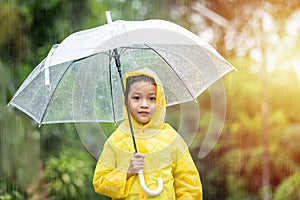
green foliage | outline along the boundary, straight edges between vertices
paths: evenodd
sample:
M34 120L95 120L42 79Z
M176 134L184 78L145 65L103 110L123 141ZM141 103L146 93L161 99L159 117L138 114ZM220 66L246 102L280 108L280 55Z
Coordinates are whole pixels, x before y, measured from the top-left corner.
M76 196L72 199L107 199L107 198L94 192L92 182L94 169L95 167L96 161L84 148L80 141L73 124L54 124L41 127L42 136L41 139L41 152L43 160L45 163L45 170L43 173L43 182L47 191L46 196L52 199L69 199L74 196Z
M12 194L7 193L5 194L1 194L1 191L0 194L0 200L24 200L27 198L25 197L18 191L14 190L13 192L12 190Z
M8 68L2 64L2 63L0 59L0 86L1 84L0 91L0 106L5 106L8 101L9 97L10 99L10 94L12 94L15 89L14 86L13 82L10 77L11 74Z
M274 197L274 200L287 200L285 199L294 200L298 200L300 197L300 172L295 172L294 174L285 180L280 184L276 190Z
M89 156L82 151L71 152L69 151L64 151L58 157L50 156L46 162L44 177L47 185L47 193L50 199L77 199L80 197L84 197L85 187L88 181L91 181L92 171L91 164L91 160L88 160Z
M22 199L26 199L21 197L30 195L31 191L36 189L36 185L39 181L39 170L41 163L39 156L40 150L39 138L40 138L38 131L32 129L26 121L22 117L15 114L10 109L4 109L0 107L1 116L0 117L0 125L2 129L0 141L0 156L1 160L0 165L0 192L1 198ZM11 127L11 122L15 123L15 125Z

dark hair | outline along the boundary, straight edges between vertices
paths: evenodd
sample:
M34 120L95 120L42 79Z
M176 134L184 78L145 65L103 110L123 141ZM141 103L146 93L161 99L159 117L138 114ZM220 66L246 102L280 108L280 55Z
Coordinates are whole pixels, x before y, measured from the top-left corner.
M150 83L156 85L156 83L154 79L154 78L144 75L138 75L136 76L130 76L126 78L126 84L125 97L128 98L128 96L131 86L133 83L142 81L143 82Z

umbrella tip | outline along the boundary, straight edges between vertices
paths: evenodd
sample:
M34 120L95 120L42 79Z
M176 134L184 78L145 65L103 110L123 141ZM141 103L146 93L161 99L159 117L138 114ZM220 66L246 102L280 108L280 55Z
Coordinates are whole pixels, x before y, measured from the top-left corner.
M106 19L108 24L112 23L112 19L111 16L110 11L106 11Z

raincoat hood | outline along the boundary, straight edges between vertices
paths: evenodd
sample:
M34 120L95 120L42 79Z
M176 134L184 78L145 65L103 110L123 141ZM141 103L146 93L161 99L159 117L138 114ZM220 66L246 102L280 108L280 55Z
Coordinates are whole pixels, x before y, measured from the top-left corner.
M145 75L154 79L157 87L156 94L156 106L155 111L151 119L148 123L144 125L139 123L131 116L131 119L134 130L134 133L136 137L151 137L156 134L157 134L164 124L166 112L166 103L163 86L160 80L156 74L151 70L147 68L145 68L138 71L129 72L124 75L124 87L126 91L126 79L131 76ZM125 105L124 98L125 98L123 95L123 111L124 119L125 119L123 123L121 123L120 128L123 132L128 134L129 133L131 134L130 130L128 117Z

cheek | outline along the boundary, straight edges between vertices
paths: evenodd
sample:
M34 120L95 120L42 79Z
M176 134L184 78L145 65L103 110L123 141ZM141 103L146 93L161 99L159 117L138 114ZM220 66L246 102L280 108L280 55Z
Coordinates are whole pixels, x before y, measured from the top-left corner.
M128 107L131 112L134 108L134 106L132 102L128 101Z
M151 110L152 114L155 112L156 108L156 104L155 103L152 107L151 105Z

